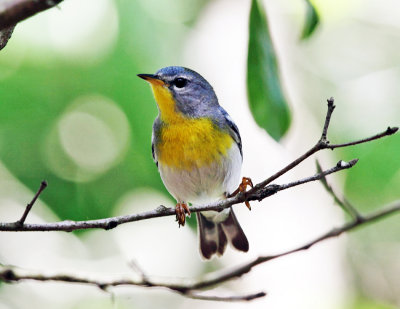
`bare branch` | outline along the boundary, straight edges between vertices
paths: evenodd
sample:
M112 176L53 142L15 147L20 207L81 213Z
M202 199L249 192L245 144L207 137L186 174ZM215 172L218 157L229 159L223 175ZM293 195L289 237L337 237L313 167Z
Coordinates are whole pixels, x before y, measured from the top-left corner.
M9 40L10 39L15 27L15 25L12 25L12 26L5 28L2 30L0 30L0 50L2 50L7 44Z
M265 292L261 292L242 296L230 296L226 297L216 296L208 296L197 293L200 291L225 282L242 276L247 273L256 266L278 258L308 249L320 242L340 235L345 232L353 230L359 227L373 222L400 211L400 201L394 202L394 204L372 213L364 216L362 220L354 220L330 231L315 239L297 248L277 254L260 256L253 260L243 265L219 272L209 274L206 279L184 284L174 284L157 282L148 278L139 280L124 279L111 281L103 280L93 280L71 275L59 275L49 276L38 274L23 275L15 271L12 267L0 266L0 280L7 282L17 282L23 280L46 281L55 281L69 283L76 283L95 286L103 290L107 290L107 288L121 286L137 286L157 288L164 288L180 294L186 297L205 300L222 301L249 301L266 295Z
M135 260L131 260L129 264L129 265L132 269L134 271L138 274L140 275L142 281L146 283L148 282L147 275L145 273Z
M331 116L336 106L334 104L334 99L332 96L331 98L327 100L328 106L327 114L326 116L322 134L320 140L320 141L325 142L327 141L327 134L330 123Z
M232 302L245 301L251 301L260 298L265 297L267 294L264 292L259 292L257 293L250 294L244 295L224 296L203 295L203 294L188 293L182 294L185 296L189 298L201 300L216 301Z
M17 23L30 17L38 13L53 7L57 5L64 0L2 0L0 3L0 30L10 27L17 24Z
M71 231L85 229L101 228L106 230L114 228L121 224L159 217L175 215L175 209L162 206L150 211L128 215L95 220L79 221L64 221L51 223L33 224L25 224L21 225L18 221L11 223L0 223L0 231L12 231L16 232L27 231ZM327 175L352 167L359 161L355 159L348 162L340 161L332 168L312 176L308 177L282 185L274 184L260 189L253 193L239 194L234 197L219 201L206 205L197 205L190 207L191 212L195 212L211 210L219 211L232 206L232 205L242 203L246 201L256 200L260 201L280 191L296 186L321 179Z
M265 292L252 293L244 295L222 296L206 295L198 293L199 289L193 289L184 284L180 285L179 284L159 283L148 280L145 281L141 280L136 281L129 279L123 279L111 281L103 280L94 280L72 275L68 275L64 274L56 275L28 274L20 274L12 267L0 266L0 282L3 281L9 283L29 280L47 282L47 281L71 283L95 286L104 291L111 287L124 286L133 286L157 288L164 288L190 298L202 300L221 301L249 301L266 296Z
M47 187L47 182L43 180L37 192L32 200L29 204L27 204L26 208L22 216L16 223L16 225L22 226L24 223L29 213L37 199L45 188Z
M399 129L389 127L386 131L371 137L343 144L330 145L327 137L331 116L335 107L333 98L329 98L328 103L328 109L321 137L317 143L310 150L270 177L255 186L247 192L240 193L233 197L206 205L194 206L190 208L191 212L210 210L221 210L236 204L254 200L260 201L280 191L313 181L321 180L328 191L345 211L351 215L352 221L332 230L300 247L274 255L261 256L243 265L220 272L208 274L206 279L194 281L185 281L181 284L158 282L149 277L133 262L132 267L140 276L140 280L123 279L111 281L103 280L93 280L71 275L63 275L47 276L40 274L31 274L25 275L21 274L10 267L0 266L0 280L8 282L16 282L21 280L54 281L74 283L96 286L103 290L121 285L128 286L136 286L156 288L164 288L190 298L217 301L247 301L266 296L265 292L245 295L224 296L211 296L200 293L202 290L242 276L258 265L297 252L305 250L324 240L341 235L343 233L400 211L400 200L392 206L375 212L369 215L363 216L348 202L339 198L328 184L325 177L330 174L353 167L359 160L355 159L348 162L340 161L333 168L323 171L320 167L315 175L280 185L270 183L293 168L316 152L327 148L332 149L364 143L396 133ZM120 224L159 217L175 215L175 209L161 206L154 210L136 214L107 218L98 220L78 221L67 221L39 224L24 224L25 220L36 200L46 186L44 181L32 201L27 206L23 215L19 221L11 223L0 223L0 231L71 231L81 229L101 228L106 230L114 228Z
M189 211L194 212L209 210L221 210L230 207L235 204L253 200L259 201L280 191L302 184L320 179L331 173L337 172L343 169L350 168L356 164L358 160L353 160L347 163L340 160L336 167L321 173L283 185L267 185L287 172L315 153L323 149L333 149L341 147L345 147L367 142L394 134L398 131L398 127L388 127L386 131L375 135L371 137L343 144L330 145L327 137L331 116L335 108L334 99L330 98L327 103L328 108L323 128L322 134L319 140L311 149L279 171L263 181L257 184L247 192L240 193L225 200L215 202L208 205L192 206ZM141 213L95 220L79 221L72 221L68 220L59 222L38 224L25 224L21 225L18 221L13 223L0 223L0 231L71 231L83 229L88 229L99 228L108 230L116 227L121 224L154 218L175 215L175 209L166 207L161 205L157 209ZM352 216L357 216L354 211ZM349 212L351 207L347 207Z
M189 287L192 289L200 289L214 286L223 282L240 277L249 272L254 267L260 264L285 256L301 251L306 250L318 243L324 240L338 236L345 232L355 229L359 227L373 222L400 211L400 201L396 201L391 205L368 215L364 216L362 220L354 220L338 228L335 228L323 235L297 248L274 255L261 256L241 266L227 270L222 273L218 272L213 274L210 274L209 279L198 282Z
M320 179L324 187L327 191L333 197L335 202L347 213L356 221L363 220L362 216L361 215L354 206L349 203L345 198L341 199L338 196L334 191L333 189L328 183L325 177L324 177ZM318 161L316 161L317 169L318 173L322 171L322 169Z
M372 141L380 138L394 134L398 131L398 127L389 127L383 132L370 137L347 143L343 144L336 144L330 145L330 143L327 139L327 135L330 122L331 116L335 108L334 99L331 97L328 101L328 109L325 120L323 131L320 140L309 150L301 156L265 180L261 182L248 191L248 193L252 193L267 185L289 171L306 159L317 152L324 149L332 149L343 147L351 146L363 143Z
M287 184L281 185L272 184L260 189L255 193L251 194L247 196L247 200L251 201L252 200L256 200L260 201L267 197L272 195L280 191L284 190L300 185L310 182L323 179L328 175L339 171L353 167L358 161L358 159L354 159L348 162L345 162L341 160L333 167L325 171L321 171L321 172L309 177L304 178L296 181L291 182Z
M387 136L394 134L398 131L398 127L388 127L385 131L370 137L351 142L340 144L334 144L328 145L324 148L332 149L351 146L355 145L372 141Z

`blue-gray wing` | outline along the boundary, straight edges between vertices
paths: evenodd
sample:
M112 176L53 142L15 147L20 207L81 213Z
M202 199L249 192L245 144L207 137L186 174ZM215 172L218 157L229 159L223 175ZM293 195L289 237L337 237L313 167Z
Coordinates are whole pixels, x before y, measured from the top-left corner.
M160 135L161 127L161 122L159 118L158 116L153 123L152 142L152 146L151 144L152 152L152 156L154 161L158 168L158 161L157 156L155 150L155 145L157 137Z
M151 146L152 150L152 154L153 160L158 168L158 162L155 155L154 144L153 137L152 139L152 144Z
M223 116L224 116L226 123L228 126L230 135L234 140L238 146L240 153L243 159L242 146L241 138L238 127L236 125L233 120L227 112L221 107L220 108Z

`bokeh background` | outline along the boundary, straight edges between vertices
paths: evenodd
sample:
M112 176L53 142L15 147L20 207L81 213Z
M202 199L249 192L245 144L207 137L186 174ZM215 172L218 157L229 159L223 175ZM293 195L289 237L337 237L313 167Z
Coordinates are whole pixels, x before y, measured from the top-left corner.
M313 1L322 21L309 39L300 40L305 17L305 4L303 0L264 1L278 61L282 85L289 105L292 123L286 136L278 143L255 123L247 102L246 82L250 0L135 0L65 0L61 5L18 24L8 46L0 52L0 221L18 220L43 178L50 184L28 217L29 222L93 219L154 209L159 205L173 206L174 202L163 186L151 157L151 128L157 109L148 85L135 76L139 73L152 73L162 67L173 65L187 66L201 73L214 87L220 101L240 128L244 150L243 174L257 183L304 152L319 138L326 111L326 99L334 95L337 105L329 132L330 141L337 143L371 135L400 124L400 2L393 0ZM241 263L259 255L277 253L300 245L342 223L347 219L318 182L283 192L254 205L250 213L242 204L234 207L252 247L247 255L229 250L223 258L205 262L200 260L195 229L188 226L179 229L172 217L150 220L124 225L110 231L92 231L68 233L0 233L0 263L47 274L63 272L96 278L138 277L128 263L133 259L148 275L165 280L198 277L208 272ZM230 282L212 292L222 295L267 290L267 298L244 304L203 302L183 298L167 291L119 287L106 293L92 287L54 283L23 282L11 285L0 283L0 308L203 308L332 308L363 309L400 307L400 219L397 215L336 239L326 241L309 250L259 266L241 279ZM400 135L370 143L316 155L324 167L329 167L339 160L361 159L356 167L328 178L336 191L344 195L363 212L373 211L400 197ZM279 184L315 173L315 160L310 159L280 179Z

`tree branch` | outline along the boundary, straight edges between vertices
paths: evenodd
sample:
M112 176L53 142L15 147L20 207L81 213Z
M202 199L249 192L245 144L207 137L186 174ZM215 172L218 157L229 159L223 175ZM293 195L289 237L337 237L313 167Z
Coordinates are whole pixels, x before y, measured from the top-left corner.
M259 257L241 266L233 268L227 271L210 274L210 278L206 280L200 281L190 286L191 289L200 289L210 287L232 279L240 277L250 271L254 267L263 263L285 256L301 251L306 250L318 243L324 240L338 236L345 232L355 229L359 227L373 222L400 211L400 201L396 201L391 205L363 217L362 221L354 220L341 226L342 227L335 228L323 235L297 248L274 255L259 256Z
M331 98L327 100L328 104L328 110L326 116L322 134L320 139L314 146L301 156L265 180L261 182L248 191L248 193L252 193L267 185L289 171L295 167L303 161L312 155L319 151L327 148L332 149L343 147L351 146L363 143L372 141L380 138L394 134L398 131L398 127L389 127L383 132L375 135L371 137L366 138L343 144L338 144L330 145L330 143L327 139L328 128L329 128L331 116L336 106L334 104L334 100L331 96Z
M14 26L19 22L28 18L38 13L53 7L57 5L64 0L0 0L0 30L2 30L9 27Z
M327 135L331 117L335 107L333 97L328 102L328 110L320 139L313 147L304 154L273 175L258 184L248 191L227 199L206 205L194 206L190 208L191 212L210 210L221 210L236 204L254 200L260 201L280 191L313 181L320 180L324 183L325 187L343 209L351 215L352 220L338 228L335 228L302 246L274 255L267 255L261 256L243 265L220 272L211 273L204 279L181 284L158 282L150 278L134 262L132 266L140 276L140 280L123 279L111 281L105 280L93 280L72 275L58 275L48 276L40 274L22 274L11 267L0 266L0 280L8 282L17 282L21 280L52 281L75 283L96 286L103 290L121 285L160 288L164 288L190 298L218 301L247 301L266 296L265 292L245 295L235 295L226 297L205 295L200 292L205 289L242 276L250 271L253 267L290 254L308 249L321 241L334 237L363 225L400 211L400 201L391 206L368 215L363 216L348 202L339 198L328 184L325 177L330 174L353 167L359 160L355 159L348 162L340 161L333 167L324 171L318 165L318 170L315 175L284 184L269 184L290 170L315 153L323 149L332 149L350 146L371 141L396 133L399 129L394 127L368 138L362 139L347 143L330 145ZM81 229L90 229L94 228L111 229L123 223L138 221L152 218L175 215L175 209L161 206L154 210L136 214L107 218L98 220L78 221L66 221L38 224L26 224L25 220L39 195L46 188L46 183L42 182L41 186L33 199L27 206L20 220L10 223L0 223L0 231L71 231Z
M237 204L252 200L256 200L260 201L280 191L312 181L323 179L327 175L352 167L357 163L357 158L349 162L339 161L335 167L310 177L298 180L287 184L279 185L274 184L267 185L292 169L310 156L319 151L327 148L332 149L351 146L371 141L394 134L398 131L398 127L389 127L383 132L370 137L343 144L337 144L331 145L327 137L331 116L335 108L334 98L327 99L328 107L322 133L320 138L314 146L304 154L292 162L282 169L265 180L257 184L247 192L240 193L233 197L206 205L194 206L190 207L191 212L195 212L209 210L214 210L219 211ZM153 210L135 214L113 217L103 219L82 221L73 221L67 220L59 222L38 224L20 224L19 221L10 223L0 223L0 231L65 231L70 232L75 230L99 228L107 230L118 226L125 223L160 217L175 215L175 209L166 207L162 205ZM353 217L357 214L353 213ZM348 208L347 211L352 211Z
M249 272L254 267L272 260L286 256L300 251L307 250L318 243L330 238L336 237L345 232L353 230L359 227L373 222L400 211L400 200L391 205L363 217L363 220L354 220L330 231L315 239L299 247L277 254L260 256L246 264L223 271L209 274L206 279L184 284L174 284L158 282L154 281L143 275L141 279L137 281L129 279L124 279L111 281L105 280L93 280L72 275L57 275L49 276L38 274L30 274L26 275L17 273L12 267L0 266L0 280L11 283L24 280L45 281L55 281L69 283L76 283L95 286L105 291L108 287L127 286L137 286L157 288L164 288L180 294L186 297L205 300L222 301L247 301L266 296L266 292L260 292L253 294L223 297L221 296L208 296L197 293L206 288L221 284L233 279L238 278ZM140 269L140 273L144 274Z
M227 297L221 296L210 296L199 294L184 294L186 297L200 300L219 301L229 302L246 301L251 301L258 298L265 297L267 294L264 292L260 292L252 294L245 295L225 296Z
M10 39L15 27L15 25L8 27L1 30L0 31L0 50L2 50L7 44L9 40Z
M320 180L327 192L333 197L335 202L347 213L353 218L353 220L359 221L363 220L362 216L361 215L355 207L345 199L340 199L336 194L333 189L328 183L325 177L324 177L320 179ZM318 173L319 172L323 171L318 161L316 161L317 169Z
M106 280L94 280L73 275L68 275L64 274L56 275L28 274L20 274L15 271L13 267L0 266L0 280L9 283L32 280L45 282L49 281L58 282L82 284L84 285L95 286L104 291L111 287L126 286L134 286L156 288L163 288L180 294L186 297L196 299L218 301L250 301L260 297L264 297L267 293L263 292L253 293L244 295L222 296L206 295L197 293L202 289L193 288L184 284L176 284L156 282L148 279L135 280L127 279L123 279L110 281Z
M0 223L0 231L26 232L27 231L65 231L70 232L75 230L101 228L106 230L114 228L121 224L154 218L175 215L175 209L166 207L162 205L153 210L136 214L127 215L95 220L77 221L73 221L67 220L53 223L31 224L21 224L20 221L9 223ZM197 205L190 207L191 212L195 212L211 210L219 211L232 206L232 205L242 203L247 200L250 201L255 200L260 201L280 191L296 186L321 179L327 175L352 167L359 161L355 159L349 162L339 161L337 165L327 170L305 178L282 185L274 184L260 189L253 193L244 195L240 194L234 197L219 201L206 205ZM25 211L27 213L28 206Z
M333 149L340 148L344 147L351 146L368 142L387 136L391 135L397 132L398 131L398 127L388 127L385 131L370 137L351 142L339 144L326 145L325 149L326 148L333 150Z
M24 223L29 213L37 199L45 188L47 187L47 182L43 180L37 192L31 202L27 204L26 208L22 216L19 220L14 223L17 225L22 226Z

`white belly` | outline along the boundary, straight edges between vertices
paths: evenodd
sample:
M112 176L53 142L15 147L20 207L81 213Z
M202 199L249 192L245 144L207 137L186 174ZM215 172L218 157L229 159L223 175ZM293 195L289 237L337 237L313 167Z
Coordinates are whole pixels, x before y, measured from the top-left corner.
M197 168L190 170L179 170L164 165L159 162L159 171L164 184L172 196L179 202L198 204L208 203L220 199L224 198L225 193L232 193L238 186L240 181L242 158L238 146L233 143L226 156L221 158L219 162Z

